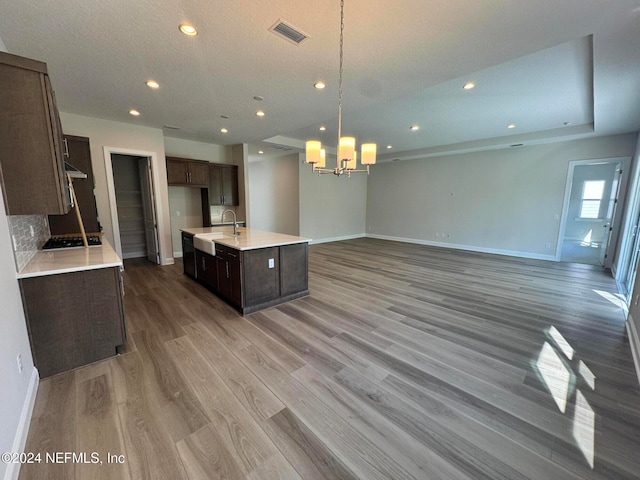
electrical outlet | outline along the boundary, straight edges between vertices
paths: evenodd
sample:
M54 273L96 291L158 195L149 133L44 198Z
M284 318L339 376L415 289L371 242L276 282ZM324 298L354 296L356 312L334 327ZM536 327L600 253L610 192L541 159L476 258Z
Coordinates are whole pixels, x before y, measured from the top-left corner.
M180 211L176 211L176 215L177 217L181 216L181 212Z
M18 354L17 357L17 362L19 374L23 372L23 363L21 354Z
M30 233L31 237L34 237L35 236L35 232L33 226L34 225L29 225Z
M268 268L271 269L275 267L274 260L275 259L271 258L269 259L268 260Z

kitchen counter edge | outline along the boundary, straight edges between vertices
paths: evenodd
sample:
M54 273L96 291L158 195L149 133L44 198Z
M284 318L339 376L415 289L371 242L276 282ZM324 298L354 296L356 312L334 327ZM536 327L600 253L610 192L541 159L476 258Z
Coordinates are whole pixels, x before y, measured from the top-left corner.
M232 236L214 239L214 242L232 248L243 251L287 245L301 243L308 243L312 241L309 238L252 229L243 229L243 233L238 236ZM226 227L204 227L184 228L180 231L196 236L202 234L221 232L231 232L233 228Z
M55 250L38 250L34 256L16 275L16 279L21 279L35 277L68 273L114 267L122 267L123 262L107 241L103 237L101 246L54 249Z

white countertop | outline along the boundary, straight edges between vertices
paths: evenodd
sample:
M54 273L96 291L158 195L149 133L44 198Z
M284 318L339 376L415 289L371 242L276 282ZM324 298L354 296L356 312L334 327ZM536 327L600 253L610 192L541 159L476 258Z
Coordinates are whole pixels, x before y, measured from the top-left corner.
M184 232L198 236L206 236L206 234L216 234L212 239L214 243L220 244L234 248L238 250L248 250L300 243L306 243L311 241L311 239L290 235L252 229L239 228L240 235L233 235L233 227L211 227L189 228L182 229Z
M101 246L67 248L47 250L39 250L24 268L17 275L18 279L88 270L122 266L122 261L107 241L103 237Z

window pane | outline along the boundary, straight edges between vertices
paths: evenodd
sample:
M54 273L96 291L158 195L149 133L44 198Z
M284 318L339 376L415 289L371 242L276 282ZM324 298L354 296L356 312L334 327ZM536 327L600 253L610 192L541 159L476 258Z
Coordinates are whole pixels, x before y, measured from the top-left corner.
M583 200L581 207L580 218L594 218L592 219L598 218L600 207L601 200Z
M602 199L604 189L605 181L603 180L598 180L596 181L585 181L584 184L582 199L598 200Z

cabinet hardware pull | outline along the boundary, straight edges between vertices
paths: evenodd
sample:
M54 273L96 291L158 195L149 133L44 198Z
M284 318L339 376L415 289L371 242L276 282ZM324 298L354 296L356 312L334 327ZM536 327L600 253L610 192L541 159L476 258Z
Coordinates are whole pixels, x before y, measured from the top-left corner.
M237 258L237 255L233 254L229 252L228 251L228 255L232 257Z
M226 262L226 277L229 278L229 264L230 263Z

